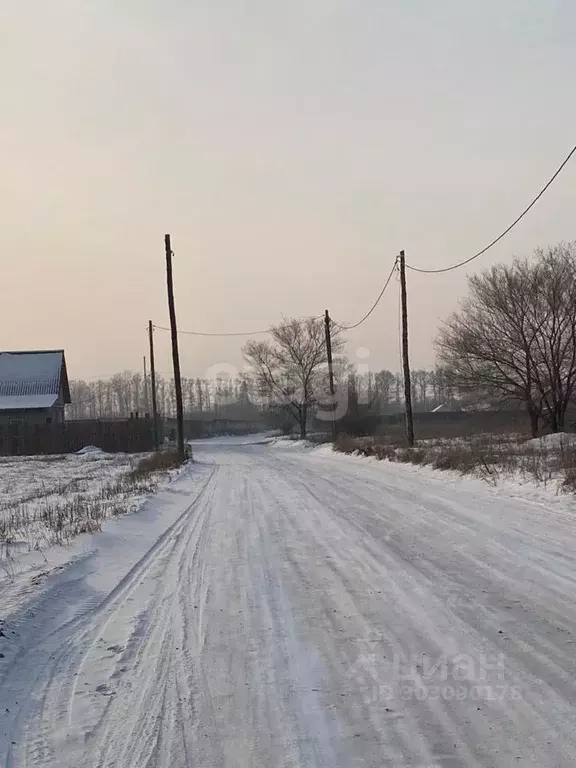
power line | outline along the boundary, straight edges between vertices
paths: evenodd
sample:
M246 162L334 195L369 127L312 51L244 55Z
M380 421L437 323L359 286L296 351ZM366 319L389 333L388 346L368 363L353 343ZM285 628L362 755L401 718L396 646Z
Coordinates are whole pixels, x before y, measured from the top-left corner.
M526 215L544 194L556 179L575 153L576 153L576 144L553 175L532 201L516 219L512 223L510 226L484 248L472 256L465 260L445 268L435 269L428 269L415 267L409 264L405 264L407 268L413 271L423 273L444 273L456 269L469 263L476 259L485 253L506 236Z
M380 302L391 280L397 265L398 259L396 258L392 266L392 268L383 287L380 292L376 300L366 314L356 323L352 325L345 325L332 321L334 325L343 330L351 330L356 328L366 321L374 311Z
M206 332L186 331L178 330L179 334L194 336L211 337L222 337L245 336L249 336L265 334L269 333L269 329L261 330L249 332L238 332L220 333ZM170 331L169 328L157 325L153 325L155 329L166 331Z
M250 336L268 334L271 332L272 326L266 329L248 332L228 332L224 333L208 332L186 331L178 330L178 334L206 337L231 337ZM311 319L316 320L322 318L324 315L317 315L313 316L303 316L295 319L302 321ZM152 328L165 331L170 331L170 328L162 326L154 325Z

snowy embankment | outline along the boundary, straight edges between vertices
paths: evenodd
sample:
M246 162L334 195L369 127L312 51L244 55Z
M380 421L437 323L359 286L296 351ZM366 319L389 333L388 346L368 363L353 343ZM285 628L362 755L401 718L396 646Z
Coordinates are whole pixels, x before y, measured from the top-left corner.
M76 535L98 531L106 519L137 510L146 496L157 489L159 485L167 476L165 471L141 470L141 461L148 455L107 454L97 449L88 448L75 455L16 457L0 457L0 567L9 577L19 570L22 557L30 553L40 553L50 546L66 544Z
M446 476L477 478L497 488L518 491L522 488L522 494L536 492L543 497L576 493L576 434L559 433L532 440L520 435L505 435L483 434L459 438L426 440L418 441L414 448L400 447L381 438L361 438L341 437L335 447L335 451L351 456L406 465L417 465L418 470L435 475Z

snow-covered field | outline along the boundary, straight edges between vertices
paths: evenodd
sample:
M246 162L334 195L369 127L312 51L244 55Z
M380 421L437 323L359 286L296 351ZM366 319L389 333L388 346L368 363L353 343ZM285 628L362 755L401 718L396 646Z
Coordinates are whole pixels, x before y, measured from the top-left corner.
M145 495L157 487L160 476L134 477L130 474L142 456L121 454L107 454L97 449L84 449L80 455L17 457L0 457L0 567L9 570L11 564L22 552L45 549L51 545L67 543L74 535L98 530L105 519L137 509Z

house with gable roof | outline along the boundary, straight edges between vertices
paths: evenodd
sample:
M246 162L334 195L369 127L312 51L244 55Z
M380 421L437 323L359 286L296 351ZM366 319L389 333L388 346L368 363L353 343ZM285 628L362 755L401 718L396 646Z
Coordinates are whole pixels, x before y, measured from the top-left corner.
M64 350L47 350L45 351L22 351L0 352L0 425L16 425L37 426L51 424L59 424L64 422L65 405L71 403L70 392Z

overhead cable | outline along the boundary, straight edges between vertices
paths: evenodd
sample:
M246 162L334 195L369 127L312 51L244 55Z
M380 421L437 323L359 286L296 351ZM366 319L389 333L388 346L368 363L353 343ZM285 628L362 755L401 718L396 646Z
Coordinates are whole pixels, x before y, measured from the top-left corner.
M261 330L248 332L232 332L222 333L208 332L186 331L178 330L179 334L194 336L211 337L222 337L245 336L250 336L270 333L269 332L270 329ZM170 328L158 325L154 325L153 328L165 331L170 331Z
M368 311L357 323L350 325L346 325L333 321L334 325L343 330L352 330L358 327L366 321L378 306L391 280L397 265L398 258L396 259L393 264L390 272L376 300Z
M413 266L407 263L406 267L413 271L422 273L435 274L447 272L463 266L473 261L485 253L506 236L526 215L544 194L553 183L576 152L576 144L553 175L532 201L516 219L497 237L481 250L465 260L445 268L433 269L422 268Z

